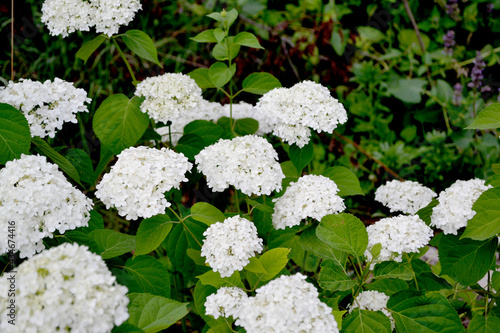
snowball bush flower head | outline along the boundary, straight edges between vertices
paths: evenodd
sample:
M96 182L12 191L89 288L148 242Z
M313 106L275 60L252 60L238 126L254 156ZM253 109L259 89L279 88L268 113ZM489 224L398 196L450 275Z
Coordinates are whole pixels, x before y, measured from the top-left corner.
M145 99L140 106L142 112L146 113L153 119L158 122L163 122L174 121L185 114L190 112L202 103L202 91L195 81L188 76L180 73L167 73L159 76L147 78L137 85L135 95L140 97L144 95Z
M222 277L229 277L236 271L240 271L249 263L249 259L257 253L261 253L263 249L262 240L258 236L256 227L252 222L239 216L233 216L225 220L211 225L204 233L205 239L201 251L201 256L205 257L206 261L215 272L219 272Z
M219 192L223 191L231 185L240 190L247 195L255 194L260 195L264 194L269 195L274 190L281 190L281 181L285 177L278 161L278 155L269 142L263 138L253 135L242 136L231 140L225 139L221 139L216 143L203 149L195 158L198 169L206 176L208 185L214 191Z
M235 325L242 326L249 333L273 332L276 333L314 332L329 333L339 333L338 326L332 313L332 309L320 301L318 292L313 285L305 281L306 276L299 274L288 276L283 275L256 290L256 296L247 298L240 307L237 320Z
M205 311L207 315L212 315L216 319L220 317L224 317L227 318L231 316L234 318L238 318L239 309L241 305L248 297L246 293L242 289L234 287L221 287L216 293L211 295L207 297L205 304L206 311Z
M140 217L147 218L162 213L171 205L164 197L164 193L173 188L179 188L181 182L188 181L184 174L192 169L192 165L182 153L178 153L166 148L158 149L143 146L127 148L118 155L118 160L108 173L104 175L100 183L96 186L97 190L94 194L108 207L116 207L119 214L129 220L134 220Z
M45 0L42 6L42 12L41 21L46 25L49 30L51 35L55 36L60 35L65 38L71 33L75 31L89 31L90 27L93 26L92 18L94 13L92 8L89 2L82 0Z
M393 217L383 218L374 224L367 227L368 239L368 246L365 255L368 261L372 261L372 269L375 263L392 260L402 262L402 254L416 252L421 248L428 244L433 235L432 229L425 224L418 216L410 215L411 216L402 215ZM380 243L382 247L378 258L372 258L371 249L376 243Z
M392 212L402 211L403 213L414 214L419 210L427 206L437 194L433 191L417 182L411 181L406 181L402 182L398 180L393 180L381 186L375 191L375 200L390 208L391 213Z
M18 159L7 162L4 168L0 170L0 227L3 231L0 240L0 254L6 253L9 249L9 239L8 227L15 223L14 227L16 239L14 243L22 258L31 257L44 249L43 238L52 236L57 229L60 233L83 226L87 226L90 218L89 212L92 208L92 201L70 183L56 165L47 162L44 156L23 155Z
M482 193L491 187L490 185L486 186L484 180L476 178L468 181L458 180L448 188L440 193L438 197L439 204L433 208L431 219L431 225L442 229L445 234L452 234L456 235L459 229L467 226L467 222L477 213L471 208Z
M0 280L0 331L21 333L26 332L111 332L114 326L123 323L129 316L127 307L129 300L126 295L127 288L116 283L116 279L110 272L102 258L98 255L91 253L86 246L66 243L45 251L22 263L16 268L17 273L6 273ZM8 291L11 282L6 278L15 274L16 294L16 326L8 323L9 304Z
M314 175L306 175L299 178L297 182L292 182L285 192L283 196L273 200L275 203L274 212L272 216L272 220L273 224L276 229L285 229L285 227L292 227L299 224L304 218L311 217L317 220L321 220L326 215L338 213L344 210L345 206L343 200L337 193L339 190L334 181L324 176Z
M137 11L141 9L142 6L139 0L90 0L93 11L92 13L93 17L93 24L95 25L97 33L104 33L110 37L118 32L120 26L129 24L133 19Z
M383 293L378 291L362 291L356 298L356 299L349 308L349 312L351 312L358 307L361 310L380 311L386 315L390 319L392 328L393 330L395 327L395 323L393 318L391 314L387 309L387 303L390 297Z
M83 89L75 88L72 83L56 78L52 83L49 79L43 83L26 79L22 79L17 83L10 81L7 87L0 89L0 102L9 104L14 107L22 111L26 117L29 124L32 137L38 136L43 138L47 136L53 138L58 130L62 128L64 122L68 122L77 123L76 113L81 112L89 112L85 103L90 103L91 99L87 98L87 92Z
M273 134L277 136L289 144L295 144L301 148L305 146L310 140L311 130L307 127L303 126L299 124L295 125L291 125L280 123L275 126L273 130Z

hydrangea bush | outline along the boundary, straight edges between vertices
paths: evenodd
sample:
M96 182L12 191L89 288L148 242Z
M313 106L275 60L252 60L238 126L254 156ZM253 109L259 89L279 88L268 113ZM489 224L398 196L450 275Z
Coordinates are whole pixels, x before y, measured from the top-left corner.
M212 25L191 38L207 46L212 63L188 73L153 73L148 77L137 76L130 55L136 55L143 66L162 65L153 39L141 30L126 28L142 7L141 1L95 0L86 1L46 0L41 6L41 19L52 35L65 38L75 32L102 33L82 45L76 55L80 64L94 57L103 46L127 67L131 94L112 92L102 101L73 84L57 78L43 82L24 78L0 88L0 213L0 252L4 266L0 282L0 330L7 332L249 332L348 332L495 332L500 326L500 273L496 271L498 236L500 229L500 163L494 163L488 179L457 180L446 188L403 179L375 156L363 152L387 171L386 182L371 194L353 171L335 161L320 161L316 157L328 138L342 138L350 117L359 115L359 109L350 110L326 85L309 80L298 80L285 88L274 75L264 72L247 73L238 69L235 62L242 48L263 49L259 37L248 31L240 31L236 21L249 19L234 9L209 13ZM90 119L99 145L99 156L60 140L60 132L69 131L64 122L75 122L84 128L80 112ZM492 103L469 119L468 128L448 128L456 133L474 130L477 137L500 127L500 105ZM485 64L480 54L475 58L471 89L477 92ZM362 199L379 210L367 217L353 204ZM446 35L444 53L453 56L454 32ZM455 19L460 12L456 2L449 2L446 9ZM378 37L371 26L359 33L369 40ZM388 96L405 94L390 86Z

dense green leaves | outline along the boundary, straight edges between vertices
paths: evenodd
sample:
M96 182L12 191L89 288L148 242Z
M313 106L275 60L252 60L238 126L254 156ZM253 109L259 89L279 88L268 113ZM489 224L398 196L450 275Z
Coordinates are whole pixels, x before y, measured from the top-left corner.
M81 59L86 63L88 59L99 47L107 38L105 35L100 35L82 45L76 54L76 57Z
M355 309L343 320L342 325L342 333L390 333L392 332L389 318L381 312L372 311Z
M128 259L125 265L125 269L131 279L126 282L127 287L129 288L129 292L149 293L155 295L167 297L170 297L170 275L162 264L156 259L150 256L139 256L137 257Z
M162 66L158 59L157 51L151 38L147 34L140 30L133 29L127 31L121 36L125 44L135 53L139 56L156 64L159 66Z
M133 256L137 256L147 254L155 250L163 241L167 236L172 228L173 222L168 215L157 215L147 219L145 219L141 222L137 231L136 238L136 250Z
M322 175L329 178L334 181L339 189L338 196L364 195L362 190L358 179L355 174L346 167L339 166L335 166L327 169L322 173Z
M472 208L477 213L468 223L462 238L469 238L477 240L485 240L493 237L500 233L500 188L494 188L486 191L477 199Z
M500 332L500 318L492 316L489 316L486 318L480 315L475 315L470 322L468 328L468 332L473 333L496 333Z
M332 260L342 267L345 265L347 258L347 254L344 252L334 248L318 238L316 234L316 228L309 228L300 235L299 242L303 249L311 252L315 255L323 259L328 259Z
M411 268L409 263L405 262L406 263L402 263L391 261L386 261L388 262L383 262L376 265L373 272L375 278L398 278L404 280L409 280L413 278L414 274Z
M255 94L262 95L275 88L281 87L279 80L272 75L264 72L258 73L253 73L246 77L242 84L243 91Z
M29 125L23 113L8 104L0 103L0 164L4 164L8 161L18 158L23 154L27 154L29 150L30 146L31 137Z
M335 291L340 291L349 290L357 284L357 282L349 277L346 273L343 267L334 262L335 261L327 260L322 262L318 281L321 287L328 290Z
M362 256L367 247L368 243L368 235L362 222L357 218L350 214L342 213L343 214L328 215L323 218L316 231L318 238L334 248L356 256Z

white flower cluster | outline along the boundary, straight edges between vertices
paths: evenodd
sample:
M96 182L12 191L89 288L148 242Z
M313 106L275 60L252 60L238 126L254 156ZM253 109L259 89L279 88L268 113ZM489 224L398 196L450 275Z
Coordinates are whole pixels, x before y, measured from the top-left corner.
M19 83L9 82L8 86L4 88L0 88L0 102L9 104L14 107L22 111L26 117L29 124L32 137L38 136L43 138L47 136L53 138L57 130L61 129L64 122L68 122L77 123L76 113L81 112L88 112L87 106L83 103L90 103L91 99L87 98L87 92L83 89L75 88L72 83L56 78L52 83L49 79L43 83L26 79L21 79Z
M387 309L387 303L390 297L383 293L378 291L363 291L358 295L353 303L349 308L349 312L351 312L356 308L363 310L380 311L386 315L390 319L392 328L393 330L395 327L395 322L391 314Z
M456 235L459 229L467 226L468 221L473 218L476 212L471 208L480 195L491 187L491 185L486 186L484 180L475 178L467 181L458 180L448 188L440 193L438 198L439 204L433 208L431 219L431 226L435 226L443 230L444 234L452 234Z
M206 314L212 316L216 319L220 317L229 318L227 317L233 316L233 318L237 318L241 304L248 298L247 294L243 290L239 288L233 287L221 287L216 293L211 295L207 297L205 304L206 310Z
M87 247L74 244L66 243L45 251L24 262L17 267L16 272L5 273L0 280L0 331L8 333L41 332L94 332L98 333L111 332L114 326L123 323L129 316L127 307L129 300L126 295L127 288L116 283L116 279L111 273L101 257L90 252ZM8 292L11 281L7 277L15 276L16 325L8 324L9 304Z
M215 272L219 272L222 277L229 277L236 271L240 271L249 263L249 259L259 253L263 250L262 240L258 236L256 227L252 222L239 216L233 216L225 220L211 225L203 234L206 237L201 248L201 256L205 257L206 261Z
M255 194L260 195L264 194L269 195L274 190L281 190L281 181L285 177L278 161L278 155L269 142L264 138L253 135L248 135L243 137L238 137L231 140L223 139L212 145L205 148L195 157L195 161L200 171L207 177L208 186L217 192L223 191L231 185L240 190L247 195Z
M393 180L381 186L375 191L375 200L390 208L390 212L395 212L400 211L404 213L413 214L417 213L418 210L427 206L437 194L433 191L417 182L411 181L406 181L402 182L398 180Z
M61 233L78 227L87 226L90 218L89 212L92 208L92 201L70 184L56 165L47 162L45 156L22 155L20 159L7 162L4 168L0 170L0 227L4 230L0 239L0 254L4 254L9 250L8 241L8 231L9 222L15 222L16 250L20 250L20 258L30 257L44 249L43 238L52 236L56 230Z
M311 284L305 281L306 276L299 274L288 276L283 275L256 290L256 297L250 297L241 304L236 322L236 325L241 326L249 333L258 333L267 332L282 333L308 332L337 333L339 332L337 324L330 308L319 300L319 295L315 287Z
M196 109L202 102L202 91L193 79L186 75L179 73L167 73L159 76L147 78L138 84L134 95L141 97L144 96L145 98L141 105L141 111L148 114L154 121L167 123L169 121L173 122Z
M276 88L263 95L256 106L259 111L275 120L277 126L274 131L274 134L291 144L294 143L302 148L309 140L310 133L308 128L312 128L316 131L331 133L340 124L347 122L347 114L342 104L336 99L331 96L329 90L320 84L310 81L303 81L290 88Z
M98 33L104 33L110 37L118 32L120 26L130 23L134 17L136 12L142 8L139 0L92 0L88 1L80 0L45 0L42 6L42 14L41 21L46 24L52 36L62 35L62 37L66 37L71 33L75 31L88 31L91 27L95 26Z
M283 229L297 225L305 218L310 217L320 221L326 215L338 213L344 210L345 206L343 200L337 193L339 190L334 181L326 177L318 175L306 175L299 178L296 183L292 182L285 192L283 196L273 200L275 203L274 212L272 216L272 220L273 224L276 229Z
M368 246L365 255L368 261L372 261L372 269L375 263L379 262L392 260L402 262L402 254L416 252L421 248L428 244L433 235L432 229L423 222L418 216L410 215L399 215L399 216L388 218L383 218L374 224L367 227L368 239ZM376 243L380 243L382 247L378 258L372 258L371 249Z
M157 149L141 146L126 149L119 154L117 161L109 173L105 174L97 186L95 194L108 208L112 206L117 208L119 214L129 220L134 220L139 217L148 218L157 214L164 213L165 209L171 205L164 197L164 193L173 188L179 188L181 182L188 181L184 174L192 169L192 165L182 153L177 153L167 148Z

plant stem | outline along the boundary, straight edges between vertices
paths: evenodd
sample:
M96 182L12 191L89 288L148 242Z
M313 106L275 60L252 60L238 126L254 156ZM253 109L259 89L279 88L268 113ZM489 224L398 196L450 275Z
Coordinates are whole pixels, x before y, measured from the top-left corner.
M485 318L487 318L488 314L488 308L489 298L489 294L486 294L485 299ZM491 284L490 277L491 279L490 271L488 271L487 276L487 291L490 292L490 288Z
M114 43L117 48L118 52L122 58L126 65L133 81L134 85L135 85L136 80L137 81L133 71L125 55L121 49L115 38L113 38L113 41Z
M447 134L449 135L453 132L450 125L447 110L447 105L436 97L431 94L430 91L425 91L425 94L440 105L441 106L443 111L443 115L447 129Z

